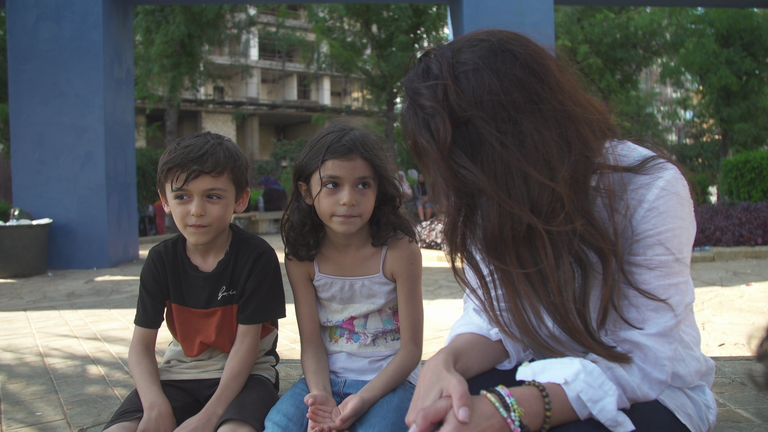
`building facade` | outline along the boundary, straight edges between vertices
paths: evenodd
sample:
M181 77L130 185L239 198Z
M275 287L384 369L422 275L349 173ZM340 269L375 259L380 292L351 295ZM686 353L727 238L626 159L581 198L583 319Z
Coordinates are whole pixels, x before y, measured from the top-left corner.
M325 119L341 115L359 116L369 113L361 79L330 70L310 70L299 47L292 47L282 50L275 39L276 29L313 42L314 38L303 7L290 5L288 9L289 17L278 17L275 10L260 11L256 17L257 25L241 37L232 37L228 46L208 49L207 57L218 78L193 91L184 91L179 111L178 136L200 131L212 131L226 136L236 141L251 160L268 159L272 151L272 140L310 138L323 127ZM136 101L136 147L164 147L163 106L155 106L148 113L146 103ZM312 122L316 115L323 116L321 121Z

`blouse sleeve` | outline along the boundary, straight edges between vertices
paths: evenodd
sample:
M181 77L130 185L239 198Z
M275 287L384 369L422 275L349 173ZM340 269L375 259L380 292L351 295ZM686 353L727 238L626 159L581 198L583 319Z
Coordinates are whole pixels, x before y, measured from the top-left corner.
M653 301L625 286L622 308L631 325L614 316L600 333L605 341L633 358L629 364L612 363L591 353L582 358L573 357L546 359L524 364L517 370L517 379L561 384L580 419L595 418L613 431L632 431L635 427L622 411L632 404L656 399L671 387L682 389L696 386L710 374L714 375L710 359L701 353L699 332L693 314L694 291L690 273L690 260L695 231L693 207L686 181L674 166L666 163L651 175L634 175L626 180L629 225L623 238L626 251L624 255L626 268L635 285L666 302ZM513 342L497 329L475 304L465 296L465 312L452 331L451 338L466 332L483 334L494 340L501 339L509 353L509 360L498 366L506 368L531 359L531 353Z

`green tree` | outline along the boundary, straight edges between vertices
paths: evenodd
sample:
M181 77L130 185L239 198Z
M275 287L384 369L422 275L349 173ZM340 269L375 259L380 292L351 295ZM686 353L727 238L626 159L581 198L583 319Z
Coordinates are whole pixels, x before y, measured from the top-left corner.
M393 155L397 154L395 137L396 109L399 92L399 84L407 70L410 61L414 53L444 41L447 35L447 8L443 5L407 4L326 4L310 9L310 18L314 24L313 29L317 33L320 57L315 64L323 66L325 61L349 75L358 75L363 77L365 89L373 105L383 109L386 124L384 134Z
M706 128L714 129L715 135L711 140L719 140L719 157L721 161L727 157L730 149L749 150L764 146L768 140L768 124L764 121L768 113L768 16L765 10L747 9L692 9L687 11L687 25L679 25L675 34L679 47L676 59L678 65L690 79L697 99L693 110L699 123Z
M625 135L648 139L661 144L665 139L661 118L663 113L653 101L658 95L650 89L644 89L641 85L641 74L653 66L661 67L661 62L670 48L668 33L669 10L661 8L633 7L583 7L557 6L555 10L556 45L559 53L568 57L580 71L585 81L585 87L612 109L617 125Z
M164 118L166 145L177 138L179 106L182 91L197 89L205 82L216 77L215 69L207 58L206 47L218 47L223 45L234 32L240 32L252 25L245 6L204 5L200 6L140 6L136 8L134 20L135 46L135 91L137 99L147 101L149 107L161 101L166 107Z

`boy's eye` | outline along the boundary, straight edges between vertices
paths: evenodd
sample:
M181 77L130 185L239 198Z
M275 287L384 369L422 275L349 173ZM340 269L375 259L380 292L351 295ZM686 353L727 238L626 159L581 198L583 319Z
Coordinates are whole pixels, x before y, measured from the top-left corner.
M207 196L208 199L217 200L221 199L221 196L213 194Z
M187 198L187 195L183 194L177 194L173 196L174 201L175 200L183 200Z

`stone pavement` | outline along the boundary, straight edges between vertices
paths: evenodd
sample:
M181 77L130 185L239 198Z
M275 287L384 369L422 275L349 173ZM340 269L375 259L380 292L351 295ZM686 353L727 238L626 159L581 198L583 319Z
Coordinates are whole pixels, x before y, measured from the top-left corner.
M106 269L52 271L48 274L19 280L0 279L0 431L28 432L37 431L98 431L133 386L127 364L139 275L144 257L157 238L144 238L139 259ZM757 372L752 355L760 334L768 324L768 260L747 258L724 261L733 255L697 252L692 269L696 290L695 312L702 334L702 350L717 361L717 375L714 388L720 409L716 432L768 431L768 392L759 392L749 378ZM425 314L424 348L423 359L428 359L442 346L452 323L461 313L461 292L440 252L425 250L423 283ZM285 277L288 317L280 322L281 382L286 386L300 377L298 334L288 282ZM157 354L159 359L170 338L166 330L161 328ZM278 235L266 235L266 239L275 247L282 263L282 246Z

